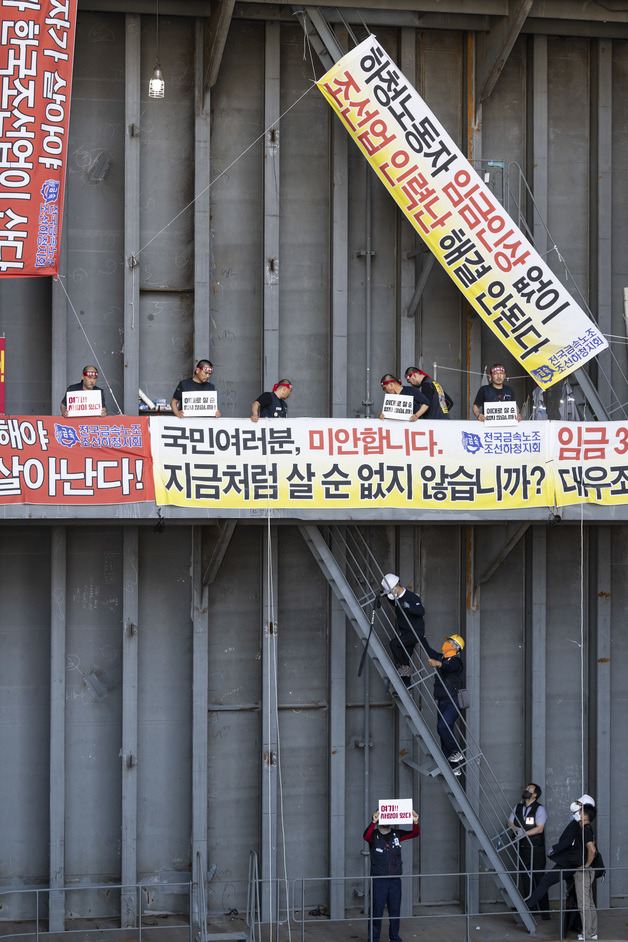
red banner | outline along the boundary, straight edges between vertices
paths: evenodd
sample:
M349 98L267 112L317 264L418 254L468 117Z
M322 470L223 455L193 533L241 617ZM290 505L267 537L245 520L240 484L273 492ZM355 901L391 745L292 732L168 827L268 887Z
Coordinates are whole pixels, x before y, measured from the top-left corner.
M57 275L59 262L59 240L63 210L77 0L0 0L0 275L11 276Z
M5 410L5 339L0 337L0 415L3 415Z
M115 416L90 421L28 416L0 418L0 503L49 504L112 504L154 500L154 489L148 417Z

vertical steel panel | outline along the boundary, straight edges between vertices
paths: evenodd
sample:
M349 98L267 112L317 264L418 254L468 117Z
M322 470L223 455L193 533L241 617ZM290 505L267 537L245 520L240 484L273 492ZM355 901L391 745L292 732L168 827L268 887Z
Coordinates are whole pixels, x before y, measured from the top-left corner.
M346 847L345 824L346 792L345 786L346 776L346 673L347 667L346 646L347 640L346 617L340 603L334 594L328 591L330 644L329 649L329 807L329 873L331 877L329 910L331 919L345 917L345 885L343 881L346 874ZM338 883L333 882L334 877L338 878Z
M0 279L0 336L4 334L6 341L5 384L5 410L7 414L47 414L59 408L51 399L51 380L54 358L51 363L51 281L46 278L15 279L5 277ZM60 291L60 285L55 285L56 291Z
M612 334L612 138L613 134L612 63L612 41L593 40L591 63L591 106L593 127L591 165L591 187L592 243L590 247L592 274L595 279L592 289L592 306L597 316L597 322L604 335ZM597 388L604 407L611 418L616 417L608 412L615 399L611 385L611 348L600 353L597 359L598 379Z
M51 567L51 527L2 527L0 531L0 645L2 652L0 667L0 789L3 799L0 808L0 828L3 836L0 854L0 882L4 887L25 884L48 885L50 784L49 769L51 724L50 717L51 690L50 643L51 603L63 605L63 596L53 595L50 575L60 576ZM18 895L7 898L2 909L2 920L35 918L34 898Z
M612 271L611 285L612 293L612 332L623 338L627 332L624 309L623 291L628 285L628 254L625 249L628 244L628 213L624 210L628 199L627 187L628 181L628 154L624 145L628 124L628 99L624 93L628 80L628 42L615 40L612 46L612 144L610 156L612 161L611 190L613 210L612 215L612 240L609 249ZM626 400L626 377L628 373L628 347L620 341L612 344L613 356L612 377L614 388L620 390L621 402Z
M608 810L612 824L608 845L601 847L603 853L607 848L609 863L623 868L626 864L626 852L623 836L628 832L628 809L625 797L625 785L628 775L628 755L623 745L623 733L628 727L628 692L625 680L628 670L628 634L625 629L625 615L628 605L628 581L626 577L626 560L628 556L628 528L624 525L618 528L611 527L612 549L611 567L612 578L610 660L611 727L610 776L611 797L608 808L598 808L598 813L605 815ZM624 898L628 891L628 871L620 870L612 876L609 889L614 900ZM601 645L597 658L603 657L604 648L608 646L600 632L597 643ZM598 685L607 673L603 664L598 664ZM602 780L598 780L598 787L608 788ZM605 721L601 715L597 721L601 724ZM605 692L601 689L600 696L605 696ZM602 834L606 825L602 822Z
M277 612L278 546L277 527L273 530L269 523L262 537L262 698L261 703L262 713L261 790L261 829L260 867L263 884L262 907L263 919L271 922L278 916L273 881L281 876L277 854L278 847L277 820L278 786L278 693L277 684L279 671L277 646L279 629Z
M50 566L50 750L49 843L50 847L49 868L49 883L51 891L49 901L49 931L64 931L64 894L53 892L65 886L66 872L65 847L65 790L66 786L65 765L66 638L67 602L66 589L66 560L67 544L65 527L53 527Z
M483 715L481 693L481 610L480 599L482 594L480 588L475 589L477 558L477 542L481 528L476 526L467 526L463 551L465 574L466 615L465 620L465 659L466 683L471 701L478 706L467 713L466 722L470 734L476 742L482 743L481 733L483 722ZM479 872L479 853L476 845L468 833L465 842L465 858L464 869L472 873ZM479 881L477 877L469 877L467 904L471 912L479 912ZM473 807L479 812L480 799L479 788L479 777L475 777L467 784L467 795Z
M532 552L531 569L532 609L530 649L531 659L531 687L527 705L530 711L531 755L531 769L532 781L540 785L545 793L546 788L547 756L546 740L547 718L546 706L547 702L547 657L546 653L547 637L547 528L535 525L532 529Z
M124 221L124 244L123 255L124 277L124 414L131 415L137 414L139 379L140 306L139 301L140 272L137 266L141 264L141 259L130 258L139 250L140 238L140 152L141 142L140 79L141 47L140 18L139 14L127 14L125 22L125 140Z
M349 190L348 155L349 138L339 120L330 117L331 125L332 171L331 286L331 326L332 336L331 347L332 367L331 414L334 418L347 416L348 378L348 355L347 332L348 308L348 212Z
M122 406L124 302L124 267L125 87L125 18L120 15L85 12L78 18L73 77L66 194L68 245L65 284L75 312L69 310L67 316L67 383L79 381L82 367L97 358L101 367L99 386L106 389L108 381L118 402ZM109 405L112 415L117 411L109 391Z
M264 60L263 24L234 21L231 25L217 83L212 90L211 203L213 262L210 319L211 358L214 362L216 383L221 395L221 411L226 415L247 416L250 404L259 394L262 381L263 261L263 143L259 138L263 131Z
M138 716L139 592L138 527L125 525L123 532L122 587L122 737L121 760L122 793L121 860L121 882L130 890L123 893L121 901L121 924L123 928L135 926L137 905L136 893L132 888L137 881L137 815L138 799L137 786L138 748Z
M322 95L312 84L314 74L311 62L303 59L303 35L301 27L287 24L281 26L281 111L285 113L280 125L281 155L280 307L279 368L283 376L296 377L296 384L290 400L290 414L324 416L330 415L330 231L331 227L330 176L331 168L330 109ZM341 260L347 249L341 244ZM305 97L291 107L306 92Z
M141 528L139 535L139 640L138 763L138 878L143 879L164 870L190 872L191 796L192 699L191 692L193 634L190 613L190 527L167 527L160 535L149 528Z

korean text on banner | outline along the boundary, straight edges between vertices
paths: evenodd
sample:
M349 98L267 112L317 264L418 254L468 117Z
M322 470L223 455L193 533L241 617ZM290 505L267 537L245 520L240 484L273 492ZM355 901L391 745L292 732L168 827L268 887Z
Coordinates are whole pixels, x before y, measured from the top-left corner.
M0 340L0 415L4 415L5 409L5 338L1 337Z
M400 208L464 295L499 339L542 388L549 387L591 359L608 346L600 331L564 288L468 162L427 105L372 35L339 60L317 85Z
M0 133L0 276L57 275L66 167L77 0L0 0L0 65L3 117Z
M384 799L379 799L379 823L383 825L412 827L413 823L412 812L412 798L408 799L394 799L390 800Z
M154 500L154 493L148 422L148 417L137 418L124 416L86 420L59 419L48 417L21 416L0 419L0 503L45 504L113 504Z
M550 422L550 454L557 505L562 506L580 503L591 503L605 505L618 505L628 503L628 424L619 422L599 423Z
M254 425L247 419L217 423L205 420L151 417L150 422L156 502L184 507L216 507L234 509L314 509L322 511L390 509L503 509L552 506L553 498L552 479L545 469L548 422L520 423L517 429L486 430L482 422L403 422L372 420L303 418L279 422L266 418Z

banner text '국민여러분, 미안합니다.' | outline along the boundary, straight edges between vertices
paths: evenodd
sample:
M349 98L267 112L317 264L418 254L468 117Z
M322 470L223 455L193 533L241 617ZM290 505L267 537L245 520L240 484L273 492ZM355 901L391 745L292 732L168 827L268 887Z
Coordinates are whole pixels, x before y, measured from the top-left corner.
M367 38L339 61L316 84L383 183L420 236L480 316L540 387L549 387L600 353L609 345L595 324L573 299L486 186L407 78L403 75L373 35Z
M2 121L0 131L0 277L49 276L58 274L61 226L65 184L77 0L0 0L0 74L2 78Z

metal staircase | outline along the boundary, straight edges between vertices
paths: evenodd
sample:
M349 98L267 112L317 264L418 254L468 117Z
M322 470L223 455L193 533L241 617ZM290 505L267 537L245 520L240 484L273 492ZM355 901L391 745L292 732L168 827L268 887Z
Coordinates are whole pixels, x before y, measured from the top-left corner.
M326 536L316 525L301 525L301 533L359 637L368 644L370 659L382 678L389 683L400 713L405 717L426 761L419 766L408 763L420 773L441 778L446 793L466 831L477 843L486 860L499 892L508 906L515 909L528 931L533 933L536 924L509 872L517 871L517 847L508 837L507 821L512 808L480 748L467 727L463 715L459 714L456 733L464 756L462 777L457 777L442 752L436 732L438 709L432 694L433 681L436 671L427 665L422 647L418 643L411 660L412 672L408 688L398 674L389 652L388 642L395 634L394 608L386 602L377 609L381 580L384 574L357 526L332 526L323 528ZM373 611L376 615L371 633Z

